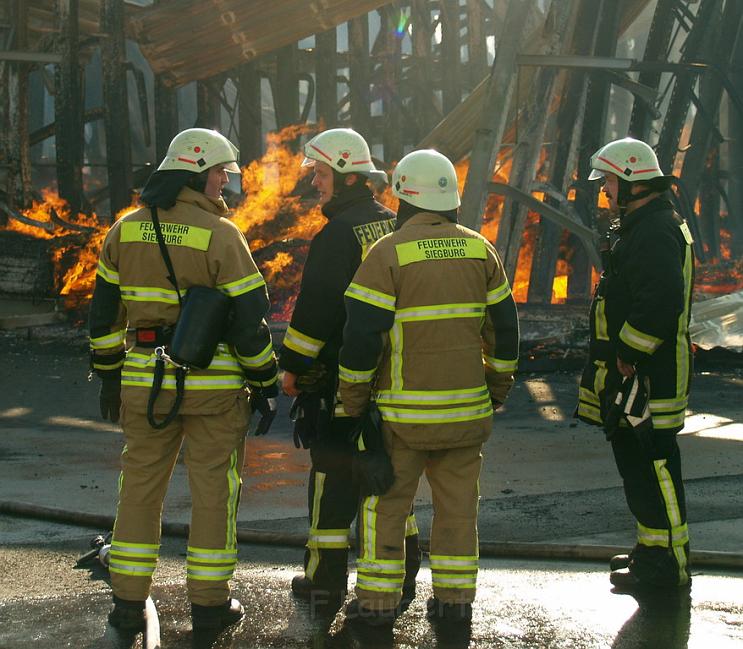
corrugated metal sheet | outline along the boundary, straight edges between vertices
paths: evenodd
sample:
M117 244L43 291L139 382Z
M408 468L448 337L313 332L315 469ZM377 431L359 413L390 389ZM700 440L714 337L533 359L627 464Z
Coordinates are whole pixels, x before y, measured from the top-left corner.
M163 80L167 85L179 86L190 81L208 78L235 67L256 57L316 33L322 32L348 20L388 4L388 0L212 0L171 0L143 10L128 22L129 37L139 42L142 51L155 73L163 75Z

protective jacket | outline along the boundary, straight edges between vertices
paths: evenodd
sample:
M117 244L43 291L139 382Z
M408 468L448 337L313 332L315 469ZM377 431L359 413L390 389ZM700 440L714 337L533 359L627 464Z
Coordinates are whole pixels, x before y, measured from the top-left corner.
M336 367L345 319L343 295L367 250L378 239L394 229L394 214L375 200L370 190L364 185L356 185L323 206L323 214L330 220L315 237L310 246L303 273L299 295L284 340L279 362L281 368L299 375L306 373L316 358L334 373Z
M476 232L447 220L440 214L421 212L408 219L397 231L377 241L346 291L347 322L339 368L340 389L345 411L354 417L363 413L373 392L386 424L412 449L452 448L478 445L488 438L492 424L492 401L503 402L512 384L517 362L519 337L516 307L503 267L493 246Z
M162 230L182 296L190 286L205 286L219 289L232 299L231 321L210 365L206 370L190 370L185 379L185 396L179 412L184 415L218 413L234 406L236 396L244 389L245 383L271 392L276 390L277 371L270 333L264 318L269 307L265 283L252 258L245 237L226 216L228 209L223 199L213 200L185 186L180 192L174 208L158 211ZM178 295L167 277L168 273L158 245L149 208L142 208L124 216L111 227L102 246L90 316L90 339L94 370L103 371L122 365L122 403L133 412L146 412L155 363L154 345L142 346L135 341L136 329L156 329L163 342L167 342L168 330L175 325L180 313ZM163 391L156 404L156 413L168 412L174 398L175 387L174 368L168 365L163 383Z
M664 197L658 197L622 218L619 230L619 238L612 249L609 262L596 289L590 311L590 356L581 380L577 416L588 423L602 425L621 380L616 364L617 357L636 366L638 375L649 380L649 407L654 429L673 433L683 428L692 370L691 344L688 331L694 278L693 241L687 225L674 211L671 202Z

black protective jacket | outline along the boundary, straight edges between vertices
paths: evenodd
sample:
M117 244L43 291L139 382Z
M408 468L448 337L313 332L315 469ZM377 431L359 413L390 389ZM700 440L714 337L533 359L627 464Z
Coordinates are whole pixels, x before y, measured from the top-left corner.
M612 249L609 262L596 289L590 312L590 357L582 377L577 417L589 423L603 425L613 395L622 381L615 363L617 358L635 365L639 376L648 380L650 398L649 405L654 429L675 432L683 428L692 370L691 344L688 331L694 278L694 260L691 235L687 225L676 213L666 197L660 196L622 218L617 241Z
M312 240L303 272L300 290L280 354L279 364L282 369L301 375L308 371L316 359L332 373L336 373L345 319L344 294L363 258L371 245L384 235L394 230L395 214L376 201L371 192L363 183L349 188L323 206L323 213L329 221Z

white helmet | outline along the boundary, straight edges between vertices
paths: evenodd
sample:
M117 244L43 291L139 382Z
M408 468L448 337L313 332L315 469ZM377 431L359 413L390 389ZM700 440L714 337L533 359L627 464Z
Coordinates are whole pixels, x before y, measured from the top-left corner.
M414 206L435 211L446 211L454 209L460 206L460 199L455 168L449 159L439 152L432 149L425 149L411 152L402 158L394 170L392 180L392 191L395 196Z
M628 182L640 182L660 177L665 177L660 168L657 157L653 149L647 143L629 137L613 141L600 148L591 158L592 171L587 179L594 180L603 178L605 173L609 172Z
M354 130L346 128L328 129L317 135L307 142L304 148L305 158L301 166L312 166L317 161L324 162L336 171L342 174L357 173L365 176L376 182L387 183L387 174L382 170L377 170L372 161L369 148L363 137Z
M165 157L159 166L157 171L172 170L185 170L199 173L217 165L223 165L226 170L233 173L240 173L240 169L237 163L239 151L226 137L214 130L199 128L192 128L183 131L174 137L170 144Z

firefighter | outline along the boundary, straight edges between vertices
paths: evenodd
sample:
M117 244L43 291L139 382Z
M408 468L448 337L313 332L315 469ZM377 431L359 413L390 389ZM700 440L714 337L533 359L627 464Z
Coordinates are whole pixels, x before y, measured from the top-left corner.
M378 241L358 270L346 292L347 320L340 357L340 393L347 413L361 417L373 398L381 414L384 445L393 466L394 480L387 494L366 496L360 507L360 549L356 587L357 598L347 606L347 616L375 625L391 624L399 613L405 549L403 542L406 518L424 470L432 491L434 514L431 533L430 556L434 597L427 602L429 619L466 622L471 618L478 568L477 516L482 445L491 433L493 411L502 405L512 384L517 364L519 336L517 311L501 261L492 245L481 234L457 224L459 201L456 172L450 160L434 150L419 150L406 155L394 170L392 192L400 200L395 232Z
M122 454L118 506L110 553L110 568L114 605L108 619L113 626L132 632L144 627L144 603L149 594L159 552L162 504L183 441L193 506L186 561L187 586L194 630L218 629L238 621L244 612L239 601L230 597L229 581L237 563L236 524L240 495L245 436L252 406L274 405L278 389L277 366L265 317L269 304L265 283L253 260L244 236L227 217L228 209L221 195L228 173L239 173L237 149L217 131L193 128L181 132L172 141L164 159L140 195L144 207L122 217L109 229L101 250L89 320L92 369L101 379L100 405L103 418L121 422L125 444ZM219 340L207 369L186 371L168 363L158 380L162 384L159 396L153 392L153 378L184 321L178 316L188 310L188 296L182 310L179 304L194 286L210 292L229 305L229 317L217 329L194 334L185 343L199 346L201 337ZM211 314L202 312L187 325L192 333Z
M312 240L303 273L300 290L279 358L279 366L283 371L283 391L295 399L295 444L309 447L312 464L308 483L309 531L304 560L304 574L295 576L291 584L294 596L321 604L340 605L346 594L350 527L357 512L359 495L353 484L351 462L354 446L349 440L349 432L355 425L336 398L338 356L345 319L343 295L363 257L374 242L394 229L394 214L376 201L367 183L387 184L386 172L375 169L366 140L355 131L345 128L325 130L306 143L304 165L314 167L313 185L319 193L322 213L329 221ZM415 579L420 563L417 527L412 513L407 522L409 561L405 596L412 601L415 591Z
M629 555L616 555L611 562L611 582L618 591L652 588L672 590L689 588L689 541L680 455L676 435L683 427L692 370L692 355L688 329L694 277L693 239L687 225L675 212L668 195L673 177L662 173L655 152L644 142L627 138L608 143L592 156L590 180L601 180L612 214L618 218L617 239L611 249L590 309L590 357L581 380L577 416L583 421L603 427L623 482L628 505L637 522L637 543Z

